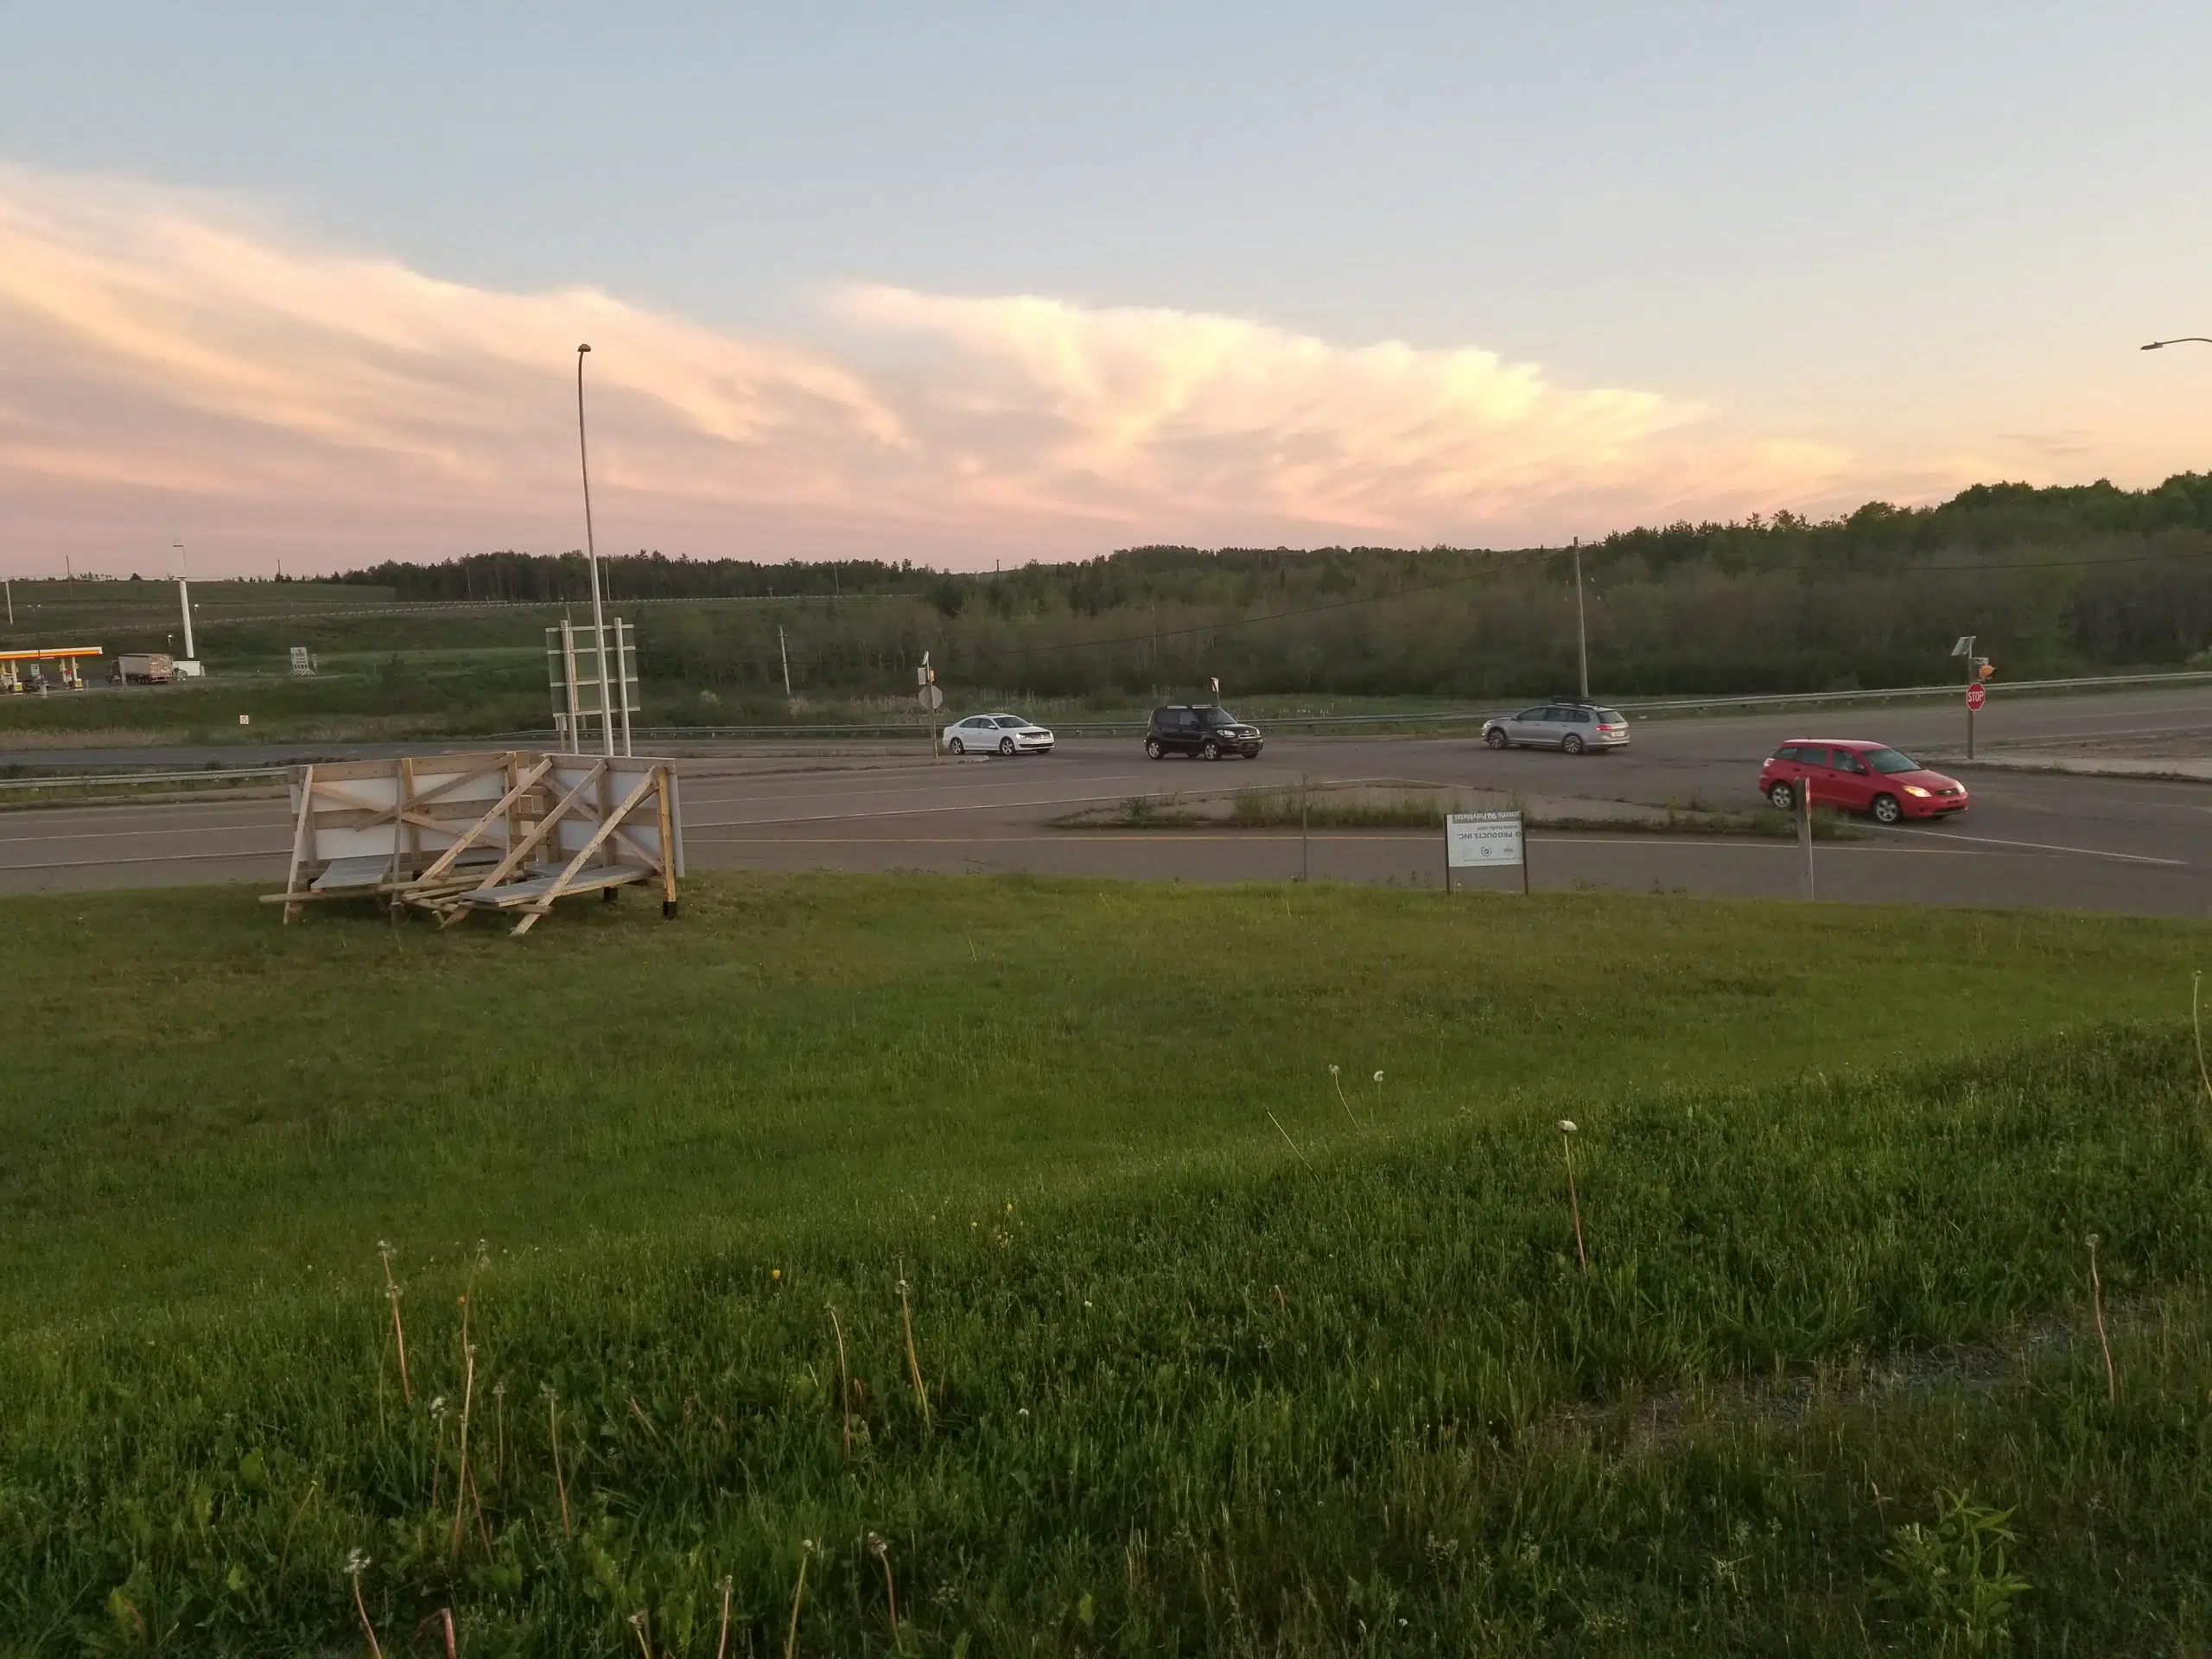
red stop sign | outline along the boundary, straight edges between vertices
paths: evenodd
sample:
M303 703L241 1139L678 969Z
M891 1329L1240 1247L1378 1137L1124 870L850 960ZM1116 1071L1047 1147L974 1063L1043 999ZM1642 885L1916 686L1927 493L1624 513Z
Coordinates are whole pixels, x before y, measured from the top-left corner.
M1981 683L1974 683L1967 687L1966 692L1966 705L1970 711L1978 711L1984 706L1986 700L1986 689Z

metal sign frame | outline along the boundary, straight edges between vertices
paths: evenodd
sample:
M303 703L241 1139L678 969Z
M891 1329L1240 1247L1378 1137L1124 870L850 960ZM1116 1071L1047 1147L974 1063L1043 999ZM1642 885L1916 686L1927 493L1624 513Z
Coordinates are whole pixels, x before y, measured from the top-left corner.
M1525 820L1520 810L1447 814L1445 820L1445 880L1446 893L1452 891L1454 871L1519 867L1524 896L1530 891Z
M550 686L555 693L555 726L568 753L582 753L582 736L593 720L601 720L603 739L606 724L600 707L601 672L597 644L590 626L580 626L565 619L559 625L545 629ZM632 719L640 709L634 625L618 617L607 624L610 673L607 676L607 704L619 730L619 746L602 742L607 753L632 755Z

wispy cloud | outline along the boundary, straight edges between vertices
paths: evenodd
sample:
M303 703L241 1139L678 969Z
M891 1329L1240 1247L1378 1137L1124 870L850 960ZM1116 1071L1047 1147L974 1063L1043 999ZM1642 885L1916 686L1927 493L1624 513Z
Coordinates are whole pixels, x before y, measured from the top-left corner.
M1134 541L1505 541L1651 517L1770 508L1830 493L1851 477L1852 458L1824 445L1726 439L1700 405L1649 391L1573 388L1483 348L1336 344L1243 318L1022 296L958 299L868 284L834 291L816 343L734 335L584 288L515 295L440 280L391 261L320 250L231 203L136 185L0 168L0 484L18 508L0 561L28 569L62 547L129 557L188 520L212 553L254 565L289 549L297 562L575 544L573 346L589 340L594 462L607 543L772 556L840 552L938 560L1080 554Z

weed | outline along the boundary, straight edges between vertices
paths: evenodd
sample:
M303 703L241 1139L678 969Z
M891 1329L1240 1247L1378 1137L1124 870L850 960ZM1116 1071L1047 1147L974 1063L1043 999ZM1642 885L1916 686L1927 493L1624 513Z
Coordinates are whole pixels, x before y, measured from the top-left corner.
M1922 1630L1936 1637L1941 1652L1986 1652L2003 1646L2008 1639L2014 1604L2029 1591L2028 1582L2009 1568L2005 1547L2018 1541L2008 1525L2012 1511L1993 1510L1961 1491L1943 1493L1939 1501L1936 1523L1931 1528L1915 1522L1897 1527L1883 1558L1892 1576L1885 1590Z

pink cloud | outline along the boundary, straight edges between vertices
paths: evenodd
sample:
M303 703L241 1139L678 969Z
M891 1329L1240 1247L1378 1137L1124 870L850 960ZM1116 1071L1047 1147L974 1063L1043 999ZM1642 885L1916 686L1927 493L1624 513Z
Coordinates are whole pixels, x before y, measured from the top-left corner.
M1576 390L1477 346L1342 346L1243 318L1019 296L955 299L874 284L838 289L824 321L840 347L724 333L586 288L514 295L439 280L393 262L315 249L230 204L163 190L0 168L0 487L12 505L0 563L24 571L58 566L64 550L118 569L148 565L181 533L209 568L306 569L384 556L432 556L507 544L552 551L582 539L575 471L573 346L586 340L602 544L765 557L872 556L953 563L1088 554L1132 542L1516 542L1560 526L1762 508L1833 493L1853 476L1852 458L1831 447L1728 440L1698 404L1644 390Z

